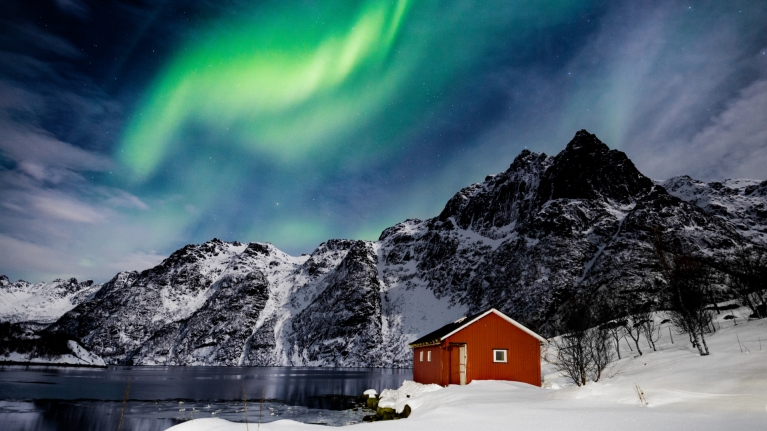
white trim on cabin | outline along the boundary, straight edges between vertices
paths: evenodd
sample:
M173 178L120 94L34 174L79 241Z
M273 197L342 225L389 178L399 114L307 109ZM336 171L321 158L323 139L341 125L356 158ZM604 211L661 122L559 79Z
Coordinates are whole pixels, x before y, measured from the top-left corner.
M522 325L499 311L493 308L478 316L474 319L468 322L444 336L439 339L442 341L451 336L475 322L491 313L494 313L525 332L530 335L542 342L547 343L549 342L544 338Z

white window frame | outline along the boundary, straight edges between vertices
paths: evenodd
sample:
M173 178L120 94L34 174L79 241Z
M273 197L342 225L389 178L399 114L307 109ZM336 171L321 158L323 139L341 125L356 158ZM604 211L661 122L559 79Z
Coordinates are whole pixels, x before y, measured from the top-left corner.
M422 350L418 353L420 353L420 362L423 362L423 350Z
M493 362L496 363L508 363L508 353L507 349L493 349ZM503 360L498 360L497 357L497 352L502 352L503 354Z
M431 350L428 350L427 353L427 362L431 362Z

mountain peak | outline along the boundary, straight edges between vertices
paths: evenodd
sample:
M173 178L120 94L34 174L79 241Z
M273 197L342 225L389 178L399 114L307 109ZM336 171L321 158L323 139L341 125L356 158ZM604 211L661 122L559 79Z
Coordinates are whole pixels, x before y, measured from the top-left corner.
M626 204L647 194L652 188L653 182L638 171L626 154L617 150L612 150L594 135L585 130L580 130L568 144L565 149L554 158L552 165L548 168L544 179L541 184L540 197L543 201L550 199L607 199Z
M565 148L564 152L582 151L595 152L605 152L609 151L609 147L596 137L596 135L590 133L584 129L580 129L575 135Z

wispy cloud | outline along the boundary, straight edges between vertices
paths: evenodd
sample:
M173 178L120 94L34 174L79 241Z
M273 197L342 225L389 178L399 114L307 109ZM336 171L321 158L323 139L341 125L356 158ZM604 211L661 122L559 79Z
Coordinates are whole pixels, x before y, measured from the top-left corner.
M151 250L149 251L139 251L127 254L120 259L108 263L107 267L116 273L122 271L141 271L155 266L162 262L167 256L166 254L159 253L155 250Z
M78 0L55 0L56 5L63 11L69 14L84 18L88 17L90 12L88 6L82 2Z
M5 268L12 268L17 269L10 276L14 278L25 277L35 274L55 275L61 278L74 276L78 266L72 265L72 258L66 254L62 254L59 249L22 240L0 233L0 260ZM51 278L26 280L35 282L40 281L50 281Z
M626 151L643 173L658 179L684 174L708 181L734 177L767 178L761 166L766 142L767 124L764 120L767 97L764 82L767 78L767 61L763 47L751 28L753 18L767 19L767 7L753 7L747 18L735 8L716 2L702 3L691 9L678 2L668 2L651 9L616 8L604 22L602 29L590 44L586 45L569 66L576 73L584 75L571 94L562 118L569 129L574 130L580 125L597 134L610 145Z
M489 172L486 160L495 160L492 154L510 154L504 163L525 146L533 150L555 153L582 127L596 134L611 147L625 151L643 173L657 179L684 174L708 181L737 177L767 178L763 168L765 148L767 59L763 36L767 36L767 27L754 25L767 19L767 4L752 7L743 13L731 5L719 2L702 2L691 10L685 2L666 2L614 3L600 22L599 27L561 68L552 72L534 68L510 69L499 80L515 103L506 121L471 144L474 149L468 169ZM497 169L503 168L501 161L496 161Z
M730 100L722 112L711 118L708 125L688 139L673 141L662 154L648 155L644 163L652 167L658 178L664 178L676 175L687 174L703 180L721 180L727 178L750 178L763 180L767 178L767 126L764 115L767 110L767 80L760 80L743 89L738 95Z
M34 281L49 280L56 277L92 278L103 282L115 273L115 264L126 264L119 270L144 269L160 261L155 252L145 251L171 238L176 231L158 234L158 226L146 225L142 219L132 219L132 213L142 214L152 211L151 205L136 195L97 178L107 176L117 167L111 157L101 149L108 143L100 140L117 129L120 119L119 107L86 78L68 70L65 63L56 66L37 57L53 54L65 59L77 58L80 54L66 41L30 25L12 24L23 46L3 42L0 55L0 192L0 272ZM80 127L57 127L50 119L66 122L73 116ZM56 134L50 130L55 129L66 132Z

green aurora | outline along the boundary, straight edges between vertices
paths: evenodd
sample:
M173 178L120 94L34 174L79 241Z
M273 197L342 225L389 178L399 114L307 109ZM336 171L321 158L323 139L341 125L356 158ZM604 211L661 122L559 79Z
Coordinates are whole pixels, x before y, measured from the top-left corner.
M0 217L0 274L36 281L75 277L105 282L118 271L148 269L182 246L212 239L267 242L292 255L309 252L328 238L376 239L382 230L406 219L436 217L456 191L506 169L523 148L555 155L578 129L588 129L612 148L623 150L642 173L659 180L682 174L707 182L731 178L764 178L767 88L767 1L596 0L161 0L157 2L129 0L35 2L11 0L0 5Z
M301 8L284 6L260 7L248 14L219 19L181 46L156 79L129 122L115 156L127 167L133 185L158 194L181 193L190 212L170 205L162 215L153 215L169 225L199 231L213 222L209 215L213 210L230 204L232 196L256 202L253 212L255 221L249 226L229 226L234 235L245 233L249 240L269 240L281 245L323 240L338 218L321 208L279 214L278 209L304 207L316 193L315 185L327 178L406 156L430 118L447 112L463 88L454 85L482 64L486 57L502 51L525 53L528 34L556 26L582 5L574 1L522 2L488 1L473 6L459 2L369 1L351 7L345 1L327 1ZM398 221L391 212L347 226L349 236L373 240L388 224ZM256 192L249 180L255 176L261 178ZM221 198L224 189L230 199Z

